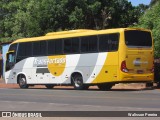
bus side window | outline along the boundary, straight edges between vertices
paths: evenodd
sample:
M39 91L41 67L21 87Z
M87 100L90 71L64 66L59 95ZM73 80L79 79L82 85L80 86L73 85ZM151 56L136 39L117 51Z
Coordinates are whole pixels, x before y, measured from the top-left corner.
M72 38L64 39L64 53L65 53L68 54L66 53L70 54L79 53L79 46L80 42L79 44L79 38L78 37L76 38Z
M79 53L80 44L80 40L78 36L77 38L72 38L72 53Z
M25 43L19 43L18 51L16 59L16 62L18 62L28 57L32 56L32 42L27 42Z
M99 35L99 51L102 52L108 52L109 48L108 43L108 35Z
M59 55L63 54L62 47L62 39L58 39L60 40L55 40L55 54L59 54Z
M88 43L89 45L88 41L89 42L87 38L85 37L81 37L81 52L83 53L88 52Z
M117 51L118 50L119 38L119 34L110 34L109 37L108 41L109 47L109 51Z
M48 55L54 55L55 53L55 40L49 40L48 43L48 49L47 47L48 51L47 49Z
M72 53L72 39L65 39L64 42L64 53Z
M99 35L99 51L104 52L108 52L117 51L118 50L119 38L119 34L115 33L111 34L101 35Z
M81 37L81 52L83 53L87 53L96 52L97 50L98 39L96 35L92 36Z
M47 53L47 42L45 41L39 41L37 42L33 42L33 55L36 56L43 56L47 55L46 51Z
M62 49L62 39L58 39L54 40L49 40L47 41L48 45L47 52L48 55L59 55L63 54Z
M90 36L89 43L89 51L92 52L96 52L97 50L98 44L98 40L97 36Z

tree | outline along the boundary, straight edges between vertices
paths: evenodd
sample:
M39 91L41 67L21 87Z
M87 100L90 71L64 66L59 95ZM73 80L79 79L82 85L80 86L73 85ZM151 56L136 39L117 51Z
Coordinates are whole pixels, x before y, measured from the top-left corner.
M1 34L0 35L1 41L9 41L17 39L17 38L30 37L45 35L47 32L63 30L78 29L104 29L108 28L127 27L134 24L138 22L138 18L144 12L145 6L138 7L133 7L128 0L37 0L0 0L0 30Z
M13 32L12 37L15 38L17 37L15 36L22 37L29 37L38 36L41 32L41 30L39 22L40 17L39 14L39 2L38 2L34 0L30 0L30 2L26 3L25 4L26 7L22 7L24 6L24 1L22 0L19 3L19 8L16 12L16 14L14 14L14 18L13 27L11 29Z
M158 1L159 3L159 0L151 0L150 5L151 6L155 5Z
M69 16L69 23L73 26L71 28L75 29L76 28L84 28L84 26L82 26L82 24L84 21L84 15L82 9L77 7L76 5L74 12L73 10Z
M101 20L103 20L99 23L103 23L102 24L101 28L113 28L122 27L126 27L133 24L134 23L138 21L139 15L137 8L132 6L131 3L126 0L114 0L110 1L108 0L102 0L102 1L101 5L102 3L101 14L100 12L101 16Z

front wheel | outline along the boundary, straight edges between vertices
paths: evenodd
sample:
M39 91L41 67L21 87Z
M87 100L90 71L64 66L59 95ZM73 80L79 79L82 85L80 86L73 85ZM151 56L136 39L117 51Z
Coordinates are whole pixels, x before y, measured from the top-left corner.
M24 89L29 87L29 86L26 81L26 78L25 77L21 75L18 79L18 83L21 89L22 87Z

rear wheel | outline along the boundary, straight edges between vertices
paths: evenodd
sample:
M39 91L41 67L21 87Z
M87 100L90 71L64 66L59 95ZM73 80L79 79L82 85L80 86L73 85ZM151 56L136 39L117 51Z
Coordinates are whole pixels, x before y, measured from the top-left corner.
M48 85L45 85L47 89L51 89L55 86L51 84L46 84Z
M86 90L88 90L89 86L90 85L83 85L83 89Z
M83 90L85 86L83 84L83 80L82 75L78 74L76 74L72 79L72 81L73 85L76 90Z
M103 91L107 91L111 89L113 85L111 84L102 84L98 85L98 88Z
M18 83L21 89L22 87L24 89L29 87L29 85L27 83L26 79L24 75L20 75L18 78Z
M157 83L157 88L160 88L160 82Z
M151 82L147 83L146 82L146 87L153 87L153 83Z

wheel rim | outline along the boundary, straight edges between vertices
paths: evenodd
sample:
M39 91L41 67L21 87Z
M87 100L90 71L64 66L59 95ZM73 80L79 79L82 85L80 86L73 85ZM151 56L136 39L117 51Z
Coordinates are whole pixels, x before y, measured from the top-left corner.
M82 82L81 77L76 77L74 81L75 86L78 87L82 86L83 83Z
M19 84L21 85L19 86L23 86L27 83L26 82L24 78L20 78Z

